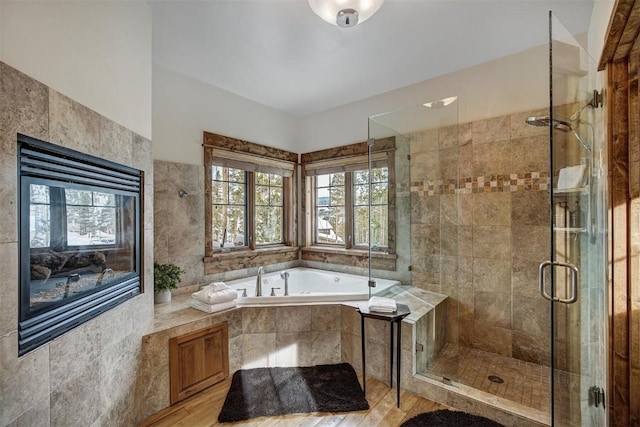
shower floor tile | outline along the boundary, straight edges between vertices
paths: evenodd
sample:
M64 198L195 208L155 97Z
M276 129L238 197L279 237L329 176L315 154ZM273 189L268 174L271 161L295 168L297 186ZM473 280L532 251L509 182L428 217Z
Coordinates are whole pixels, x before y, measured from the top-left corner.
M550 378L550 368L504 356L466 347L457 347L452 344L447 344L435 358L427 373L432 375L445 376L465 385L527 406L544 412L549 413ZM498 377L504 381L500 383L489 380L490 376Z

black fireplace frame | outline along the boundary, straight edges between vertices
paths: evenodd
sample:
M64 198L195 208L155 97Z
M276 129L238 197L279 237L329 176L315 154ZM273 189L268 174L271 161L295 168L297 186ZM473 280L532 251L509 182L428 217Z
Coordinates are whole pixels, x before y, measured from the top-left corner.
M143 292L143 257L144 231L142 225L144 198L144 172L136 169L43 141L26 135L18 134L18 172L19 240L19 320L18 326L19 338L18 347L19 355L25 354L99 315ZM134 271L112 284L48 305L44 309L32 310L30 306L31 264L29 196L28 188L33 179L61 184L126 191L133 200L134 206L135 240L133 252L134 260Z

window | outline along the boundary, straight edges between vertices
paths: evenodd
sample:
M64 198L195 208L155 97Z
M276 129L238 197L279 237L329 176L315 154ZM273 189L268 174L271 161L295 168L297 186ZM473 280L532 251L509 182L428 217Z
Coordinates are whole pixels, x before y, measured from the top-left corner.
M205 183L206 193L205 216L205 242L205 264L212 257L223 255L230 251L237 254L243 251L249 252L257 249L265 251L295 246L295 216L293 187L298 154L205 132ZM247 265L257 264L258 260L254 256ZM224 267L219 264L216 268ZM211 267L208 271L215 271Z
M314 180L315 220L315 244L330 244L364 249L368 247L370 229L373 250L386 250L388 245L388 167L372 168L372 179L370 184L368 170L317 175ZM371 188L371 222L369 218L369 192ZM352 204L347 204L345 200L351 200Z
M345 173L318 175L315 180L315 208L316 214L315 239L315 243L339 244L344 245L345 227Z
M353 226L354 246L368 246L370 232L372 250L385 250L388 245L389 218L388 213L388 167L372 168L370 186L369 182L369 170L353 172L353 201ZM369 190L371 190L371 218L369 218Z
M238 247L246 247L247 225L246 221L247 211L247 190L246 171L225 167L211 166L212 184L212 232L214 248L222 248L231 246Z
M284 205L283 182L283 175L264 173L259 172L255 174L255 232L257 245L270 244L280 244L284 242Z
M368 250L371 238L371 250L381 254L395 254L395 212L394 208L395 194L393 190L395 163L395 138L376 140L377 151L372 152L370 163L367 143L363 143L329 149L302 155L302 162L305 179L305 187L309 189L306 195L306 204L311 214L305 217L305 249L313 252L332 251L339 249L356 250ZM371 180L368 168L371 163Z

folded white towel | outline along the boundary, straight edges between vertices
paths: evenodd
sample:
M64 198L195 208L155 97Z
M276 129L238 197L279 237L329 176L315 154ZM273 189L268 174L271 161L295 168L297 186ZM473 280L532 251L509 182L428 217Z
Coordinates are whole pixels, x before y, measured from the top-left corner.
M586 169L586 165L582 164L583 165L579 165L562 168L559 172L558 182L557 187L558 190L563 190L582 187L584 184L585 173Z
M192 298L190 301L190 306L195 309L197 309L204 312L211 313L220 311L235 307L237 302L234 300L216 304L206 304L199 300Z
M390 298L378 297L374 296L370 298L368 305L369 310L372 311L387 313L391 313L396 312L397 308L395 300Z
M227 289L231 289L223 282L214 282L200 288L200 292L205 290L209 292L215 292Z
M192 297L206 304L216 304L231 301L237 299L237 294L236 290L230 288L217 291L212 291L205 288L201 290L192 294Z

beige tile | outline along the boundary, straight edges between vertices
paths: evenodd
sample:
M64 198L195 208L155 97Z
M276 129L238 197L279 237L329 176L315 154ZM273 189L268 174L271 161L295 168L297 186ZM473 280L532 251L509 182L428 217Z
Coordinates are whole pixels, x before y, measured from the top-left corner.
M51 424L63 426L82 426L91 425L100 415L100 370L96 369L98 362L96 359L95 365L85 370L79 375L71 379L51 392Z
M99 146L100 136L100 115L94 111L51 89L49 91L49 137L51 142L85 153L94 154Z
M430 254L439 254L440 250L440 228L435 226L418 224L412 224L412 234L415 236L420 236L420 239L412 238L412 253L425 255Z
M0 286L0 336L4 335L17 330L18 308L18 285L19 287L17 265L18 267L18 247L17 243L1 243L0 248Z
M300 306L298 307L279 307L275 308L276 330L278 333L285 332L294 332L311 331L311 320L312 312L308 307Z
M438 180L441 176L441 172L439 154L438 150L437 151L419 152L411 155L411 182L419 182L427 180Z
M457 148L459 144L460 136L459 137L461 129L459 125L453 125L449 126L446 126L439 128L439 148L440 150L452 148Z
M538 284L538 272L539 262L523 258L518 258L514 257L512 268L512 289L514 294L522 294L531 297L535 297L539 295Z
M501 116L499 117L472 122L472 136L474 145L479 145L492 142L508 140L510 137L510 120L509 116Z
M511 231L510 227L502 226L473 226L473 256L477 258L506 259L511 259Z
M243 369L247 369L261 367L272 367L276 366L276 333L243 334L243 336Z
M413 158L414 154L432 151L437 151L439 148L439 129L436 128L414 132L408 135L410 142L410 152Z
M385 382L389 382L389 354L388 343L384 345L367 340L365 349L366 357L366 370L367 374Z
M550 258L550 235L549 228L545 226L519 226L514 228L512 234L513 258L524 259L540 262ZM572 237L568 236L569 240Z
M548 135L511 139L511 173L539 172L548 171L550 161Z
M122 126L110 120L103 116L100 116L99 145L99 156L111 161L128 166L133 167L132 157L133 155L133 132Z
M259 334L275 332L277 331L276 322L276 308L266 307L267 308L258 307L248 309L242 309L242 328L243 334Z
M465 346L474 347L480 350L507 356L512 355L512 330L507 328L491 325L477 321L461 324L461 328L460 343Z
M474 258L473 263L473 287L475 291L496 292L507 294L511 293L511 261L502 259Z
M306 366L310 365L309 361L311 354L311 332L279 332L276 337L275 362L275 366L285 367L302 366Z
M511 216L512 212L511 203L511 194L507 192L496 192L494 193L479 193L473 194L473 221L474 225L487 226L509 226L511 223Z
M464 123L459 125L458 133L459 139L459 145L464 146L471 145L473 140L473 125L470 121L469 123Z
M550 222L549 215L549 191L525 191L523 192L511 192L511 213L512 223L514 227L525 225L526 226L549 226Z
M311 333L311 347L307 361L309 365L341 363L341 334L336 331L319 331Z
M548 334L542 335L529 334L518 331L513 331L513 357L524 361L541 365L548 366L550 365L550 340Z
M134 327L133 322L133 316L134 302L131 300L121 304L98 317L95 322L99 325L99 336L101 348L107 348L124 337L130 335L133 331Z
M551 323L550 302L542 298L534 298L524 295L514 295L513 300L513 329L522 332L534 335L548 335L551 328Z
M322 306L315 306L311 307L311 330L320 332L323 331L341 331L341 305L324 305Z
M484 324L488 326L495 326L503 328L512 328L511 318L512 312L511 303L511 299L509 294L494 292L474 291L474 317L476 322Z
M17 173L17 156L0 151L0 179L3 184L0 188L0 202L2 218L2 227L0 227L0 243L9 243L18 241L18 208Z
M132 145L132 166L145 172L145 178L147 182L153 184L154 174L152 151L152 145L151 141L133 132Z
M135 399L136 383L138 375L138 363L141 345L138 337L129 335L104 350L100 357L100 395L102 420L108 425L129 425L136 422L132 403Z
M43 346L18 359L18 341L17 332L12 332L0 337L0 379L0 396L3 396L3 401L0 407L0 425L7 425L26 411L38 404L44 397L49 395L49 346Z
M506 140L485 143L476 145L474 138L473 151L473 176L506 175L510 174L511 168L511 148L510 141Z
M238 370L242 368L243 358L242 352L243 340L242 335L229 339L229 374L231 375Z
M43 427L51 425L50 416L50 398L48 394L43 398L18 417L13 423L9 424L10 427L32 427L41 426Z
M16 134L18 133L44 140L48 140L48 105L49 99L48 88L44 85L4 63L0 62L0 99L4 100L0 104L0 151L9 154L16 154L17 150Z
M460 159L459 148L457 145L454 147L441 150L439 156L440 163L441 179L446 180L453 180L457 182L460 172ZM466 153L469 150L465 150Z
M416 192L411 192L411 223L416 224L438 225L440 221L440 202L441 196L433 195L432 196L420 194Z
M99 323L95 320L83 324L59 337L50 343L49 347L50 359L50 380L52 389L58 389L71 379L80 375L88 369L97 369L96 364L101 351Z

